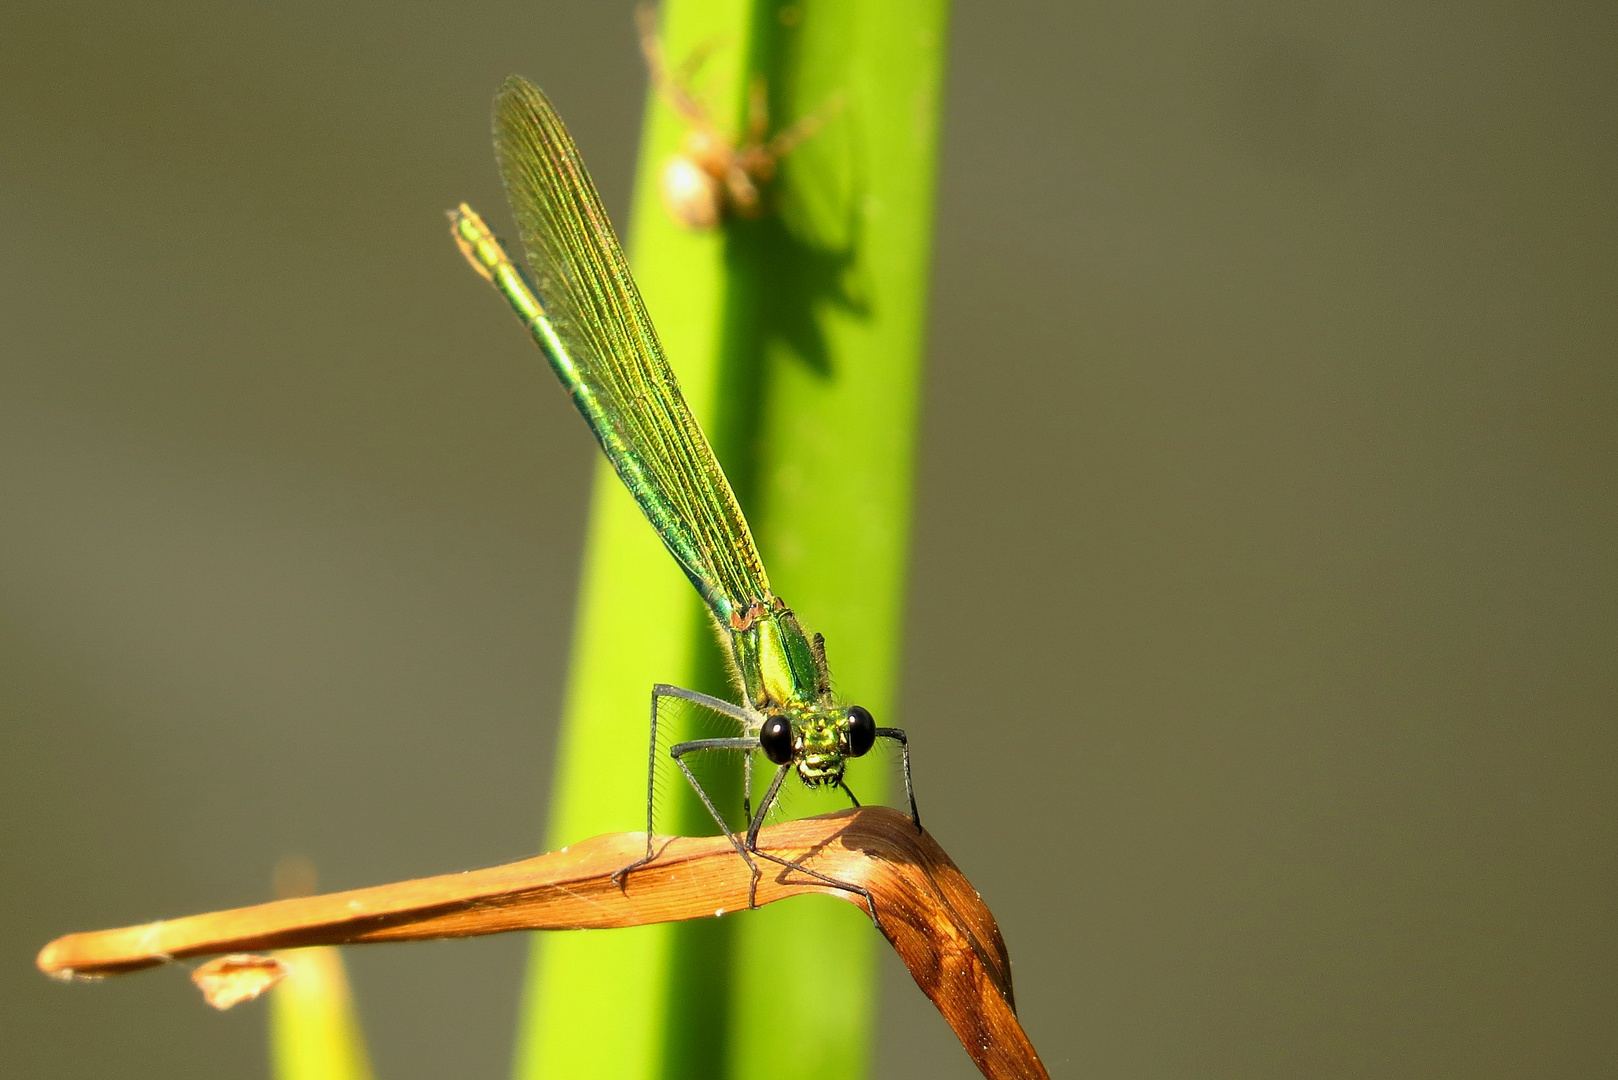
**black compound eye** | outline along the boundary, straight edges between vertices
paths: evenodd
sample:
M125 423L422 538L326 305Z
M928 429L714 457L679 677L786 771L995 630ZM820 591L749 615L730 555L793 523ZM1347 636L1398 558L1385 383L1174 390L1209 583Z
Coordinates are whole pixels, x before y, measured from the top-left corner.
M858 705L851 705L847 712L847 734L850 754L855 757L863 756L873 747L876 736L876 727L874 719L868 710Z
M760 732L760 746L768 759L776 765L785 765L793 760L793 734L790 720L784 715L774 715L767 719Z

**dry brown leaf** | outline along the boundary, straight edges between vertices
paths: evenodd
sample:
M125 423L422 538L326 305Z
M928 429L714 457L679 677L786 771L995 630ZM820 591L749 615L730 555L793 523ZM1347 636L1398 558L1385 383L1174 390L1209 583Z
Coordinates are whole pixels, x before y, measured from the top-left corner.
M611 876L644 853L644 833L601 835L559 851L508 865L333 894L298 898L128 928L67 935L44 947L36 961L43 972L61 977L117 974L191 956L316 945L474 936L513 930L611 928L720 915L747 907L750 872L725 837L656 838L657 859L616 885ZM904 815L884 807L868 807L775 825L758 835L761 850L842 882L865 888L874 901L878 924L923 991L934 1002L985 1076L995 1080L1031 1080L1048 1076L1014 1014L1008 954L992 916L970 884L931 837L917 830ZM864 897L765 861L756 899L760 905L803 893L828 893L865 907Z
M280 982L289 972L287 966L275 958L243 953L236 953L215 958L192 971L191 979L200 990L208 1004L221 1011L228 1009L241 1002L253 999Z

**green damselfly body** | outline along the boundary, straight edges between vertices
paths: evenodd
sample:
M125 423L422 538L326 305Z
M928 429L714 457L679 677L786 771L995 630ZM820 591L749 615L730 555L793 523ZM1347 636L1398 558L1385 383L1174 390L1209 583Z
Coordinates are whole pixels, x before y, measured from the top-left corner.
M834 701L822 637L805 632L794 613L772 590L733 491L674 378L593 183L570 135L542 92L513 76L495 100L496 145L505 185L528 258L527 271L514 262L479 216L464 204L449 214L454 238L473 269L495 286L536 341L626 487L704 601L726 644L743 701L739 704L671 685L653 686L647 800L647 852L616 875L619 880L653 859L652 805L659 700L680 698L736 722L739 735L679 742L668 752L758 881L758 858L776 862L865 896L865 891L758 850L757 834L790 774L809 787L837 787L859 806L845 779L846 763L869 752L878 739L893 740L901 750L906 799L919 829L904 730L878 726L868 709ZM704 750L742 753L745 829L734 831L686 762L686 756ZM775 768L755 810L751 799L752 759L757 752Z

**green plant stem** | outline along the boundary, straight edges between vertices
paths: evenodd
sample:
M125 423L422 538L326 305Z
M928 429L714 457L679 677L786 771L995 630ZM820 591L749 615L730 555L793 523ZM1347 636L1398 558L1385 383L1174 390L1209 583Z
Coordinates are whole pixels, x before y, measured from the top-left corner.
M894 712L943 58L943 0L888 4L816 0L790 6L737 0L670 0L662 13L667 56L675 65L699 45L712 44L695 87L722 132L743 129L749 76L763 75L777 126L821 110L827 123L786 158L761 218L698 234L675 225L658 201L658 173L687 127L652 91L634 200L632 253L637 278L668 355L747 512L775 587L811 629L824 633L837 686L887 723L903 723ZM518 1077L859 1077L866 1071L874 1006L874 928L849 905L809 897L708 923L538 936L523 1011L517 1062ZM614 475L598 470L548 837L557 846L604 832L643 827L648 697L654 681L724 692L719 653L698 601ZM680 782L660 785L659 828L710 833L713 827ZM861 761L850 781L866 800L884 798L886 773ZM788 805L795 816L841 805L800 791Z
M279 952L278 957L292 972L269 994L271 1070L275 1080L372 1080L372 1072L339 949L320 946Z

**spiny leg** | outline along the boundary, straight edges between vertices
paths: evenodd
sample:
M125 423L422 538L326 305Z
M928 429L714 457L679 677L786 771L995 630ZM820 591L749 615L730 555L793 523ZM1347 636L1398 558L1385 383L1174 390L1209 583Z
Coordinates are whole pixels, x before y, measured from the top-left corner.
M779 766L769 786L761 800L757 813L750 817L746 838L746 845L752 850L762 855L757 849L757 838L769 809L773 805L784 780L792 766L790 762Z
M813 136L829 121L842 111L846 102L840 93L832 97L817 111L804 117L780 132L763 147L765 153L773 160L777 161L799 144Z
M705 42L692 51L681 65L673 72L668 71L658 37L657 17L655 9L650 5L642 5L637 8L636 17L641 49L653 83L675 109L691 124L704 130L712 130L706 111L687 87L688 82L715 47L715 41Z
M911 782L911 771L907 739L903 729L891 728L878 728L876 733L880 737L891 738L900 743L906 796L914 826L920 829L919 819ZM850 799L855 808L862 807L861 802L848 786L845 779L840 779L837 785Z
M920 832L921 828L916 802L913 792L910 757L905 730L897 728L877 728L876 737L893 739L899 743L901 748L903 777L906 795L913 824Z
M739 750L747 752L757 748L759 740L755 737L740 737L697 740L678 744L670 749L670 754L710 814L747 864L752 874L749 890L749 908L755 907L756 885L761 873L749 854L748 847L729 826L708 794L684 760L684 754L704 750ZM772 793L778 782L772 788Z
M744 708L724 699L669 684L656 684L653 689L654 695L662 697L672 697L687 701L735 720L746 729L749 724L756 722L755 715Z
M743 738L701 740L680 744L671 749L671 754L697 794L751 870L748 908L756 909L756 888L762 872L751 856L758 857L859 895L865 899L868 911L880 932L881 926L872 896L866 888L841 881L803 866L795 861L783 859L757 848L757 836L769 807L773 802L791 764L781 766L762 801L757 815L753 818L744 842L731 830L700 783L682 759L685 753L697 750L728 749L752 750L757 748L757 739Z
M796 870L839 888L858 894L866 900L868 911L877 929L881 932L882 926L873 898L867 889L829 877L793 861L782 859L757 849L756 839L768 807L778 790L782 777L789 766L783 766L760 808L759 813L752 823L747 836L748 847L759 857L778 864L790 870ZM903 728L877 728L876 736L894 739L900 743L906 796L913 823L919 832L921 827L913 791L907 738ZM856 809L862 805L844 780L839 780L838 786L850 799Z
M873 897L865 887L845 882L809 868L794 860L788 860L761 850L757 845L757 838L769 809L776 797L783 780L792 767L790 763L780 767L760 804L758 812L752 819L746 837L746 846L754 855L790 870L794 870L838 888L861 896L866 902L868 912L880 933L882 928ZM755 866L755 875L749 898L749 908L756 907L756 885L759 874Z
M785 865L782 860L761 851L757 846L757 836L770 807L774 803L782 783L792 766L788 763L780 766L762 798L756 815L749 814L749 820L744 847L763 858ZM754 872L749 891L749 909L756 908L756 887L760 874L756 866L749 860Z
M756 82L750 88L750 116L748 137L733 153L731 166L726 170L725 181L735 212L742 217L756 217L762 210L760 188L774 179L781 159L798 144L815 134L823 125L825 117L819 114L806 117L765 142L768 122L763 84ZM841 97L832 102L838 109L841 105Z
M743 790L744 820L751 822L752 817L751 800L752 754L746 754L743 760Z
M717 51L722 39L716 35L705 39L690 49L685 58L670 72L670 77L676 84L685 89L686 93L694 97L689 89L698 72L710 56Z
M652 688L650 710L650 725L646 803L646 853L643 857L615 872L610 880L622 888L623 879L632 871L653 861L653 819L655 792L657 733L659 718L659 698L670 697L686 700L736 720L746 731L750 722L747 712L727 701L668 684L657 684Z

